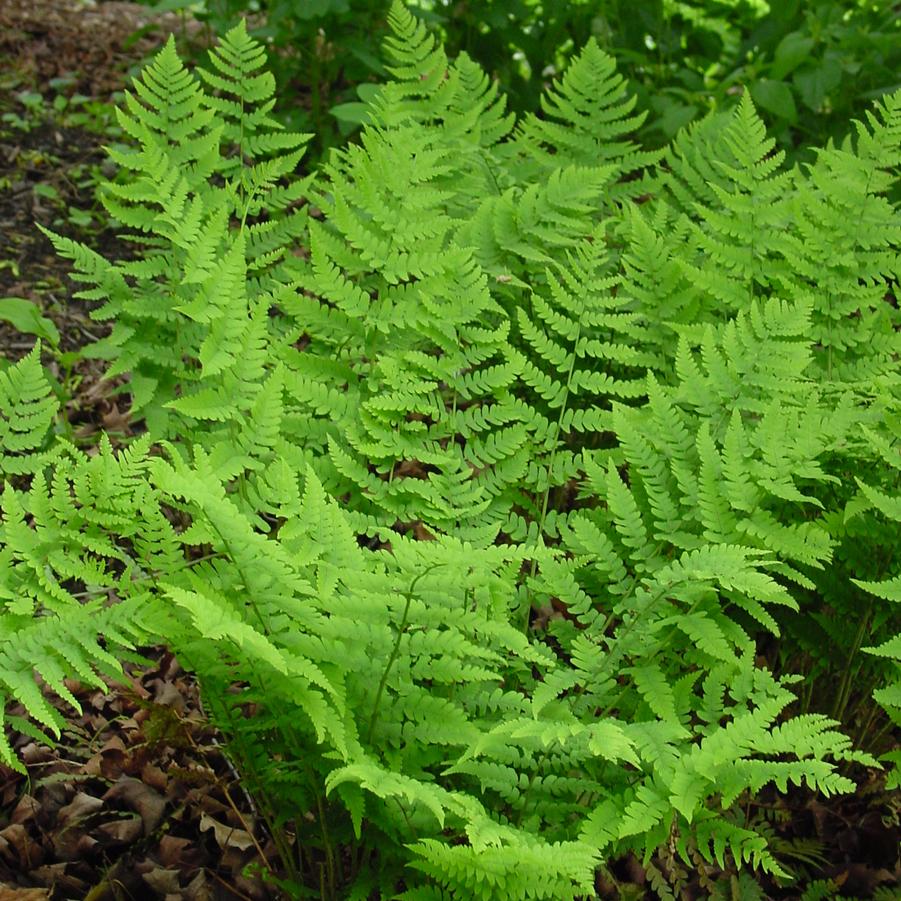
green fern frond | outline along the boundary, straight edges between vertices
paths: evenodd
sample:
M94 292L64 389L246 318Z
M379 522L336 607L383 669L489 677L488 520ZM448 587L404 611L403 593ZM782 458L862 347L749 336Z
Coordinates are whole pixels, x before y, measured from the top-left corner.
M465 891L468 897L482 901L500 901L504 899L575 899L579 894L593 890L593 871L598 859L594 849L580 843L545 843L515 835L499 846L490 846L477 851L466 845L448 846L426 838L410 848L416 856L409 866L432 877L440 885ZM408 896L412 900L418 897L415 892Z
M815 305L811 337L819 345L818 364L825 377L852 379L892 369L898 350L898 316L884 300L892 279L897 277L897 261L901 240L896 208L887 196L897 179L901 114L901 91L885 96L867 116L867 123L855 122L856 140L849 137L839 149L831 145L818 151L816 162L809 167L793 205L794 228L785 236L783 254L797 275L796 291L809 293Z
M389 61L387 67L394 80L388 85L382 87L373 104L373 113L386 126L395 126L407 118L422 119L439 114L445 108L455 88L448 78L448 61L443 47L428 30L422 22L414 16L400 0L394 0L388 14L388 23L392 33L385 39L384 48Z
M170 37L165 46L133 82L134 93L125 92L126 109L117 111L118 122L125 132L141 146L141 150L115 154L114 159L121 165L147 173L147 181L137 181L136 189L146 188L152 198L152 183L149 178L160 164L151 162L155 156L168 158L173 170L181 170L187 188L196 190L205 184L218 165L218 137L214 111L204 106L199 82L182 64L176 52L174 37ZM128 192L117 186L110 194L113 199L128 200Z
M517 126L516 147L537 163L538 172L567 166L592 167L611 165L618 179L656 162L661 154L641 151L636 143L625 137L637 130L645 119L646 113L633 114L637 98L628 94L623 77L617 74L615 62L592 37L555 83L540 99L544 118L530 114ZM640 179L618 183L611 191L608 198L618 200L637 196L648 191L649 183Z
M8 476L33 473L44 467L56 455L56 450L47 448L48 434L56 418L59 405L44 374L40 361L41 346L39 342L32 351L11 367L0 372L0 472Z
M237 210L243 221L249 215L255 217L267 210L282 210L303 198L303 181L297 181L292 185L279 185L281 180L294 174L310 135L285 132L282 125L270 115L275 103L275 79L264 67L266 56L263 45L248 35L245 22L241 20L209 53L210 68L198 67L198 74L215 94L204 94L202 103L216 114L216 119L222 126L221 139L224 143L220 172L240 189L242 209ZM306 221L304 215L282 217L279 230L284 243L303 234ZM262 262L258 253L252 257Z

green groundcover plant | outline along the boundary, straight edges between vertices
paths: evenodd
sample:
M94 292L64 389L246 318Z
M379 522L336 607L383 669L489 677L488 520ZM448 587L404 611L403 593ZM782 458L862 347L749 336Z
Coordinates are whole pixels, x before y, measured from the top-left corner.
M145 69L117 115L131 147L109 151L121 174L104 188L103 202L137 247L135 259L111 262L83 244L47 232L112 334L84 350L125 381L140 436L116 449L105 437L91 454L56 436L57 402L35 351L0 374L2 521L0 525L0 691L5 728L52 741L65 726L46 691L78 706L64 679L96 683L147 644L166 643L193 672L279 847L290 897L527 899L590 897L603 862L628 852L787 874L740 803L766 786L806 785L826 795L854 790L853 766L876 766L885 717L899 718L899 416L897 281L901 232L895 189L901 163L901 92L875 103L842 146L827 145L806 168L787 168L746 95L733 113L705 118L660 152L644 152L630 137L643 122L613 60L591 40L542 98L542 115L511 116L496 87L465 53L452 60L400 3L392 7L386 53L391 78L374 96L360 141L336 151L312 177L295 175L309 136L284 132L271 116L274 85L261 47L239 24L193 75L169 43ZM808 648L822 670L845 675L839 719L798 704L789 662ZM767 635L785 643L776 671L757 652ZM0 735L0 760L20 768L8 732ZM845 732L870 718L856 745Z

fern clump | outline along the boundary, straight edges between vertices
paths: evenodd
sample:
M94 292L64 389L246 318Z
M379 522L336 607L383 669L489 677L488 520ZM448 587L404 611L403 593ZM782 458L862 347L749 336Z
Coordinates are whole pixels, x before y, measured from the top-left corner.
M273 106L274 80L269 72L260 73L262 48L247 35L243 22L229 33L211 55L211 70L199 70L214 93L205 92L200 81L178 60L173 38L134 83L134 94L126 94L126 111L118 111L121 128L139 145L139 149L109 152L126 176L103 190L101 198L112 217L138 233L131 236L144 250L139 260L108 262L82 244L49 234L58 251L76 264L75 279L93 286L78 296L103 303L90 314L97 320L115 320L110 336L91 346L87 353L113 361L105 373L108 378L129 372L132 414L143 416L153 433L173 435L180 427L170 423L169 403L186 393L204 396L209 419L218 417L205 380L232 364L254 343L251 322L277 303L273 293L282 290L292 268L285 245L306 232L303 180L293 177L309 136L287 133L268 115ZM184 404L189 416L198 404Z
M225 36L198 77L184 68L170 42L143 72L119 117L134 147L112 153L123 171L104 201L135 242L135 260L108 262L85 245L50 235L114 332L87 352L111 359L107 376L122 375L146 434L117 452L105 438L94 457L51 435L57 409L35 353L0 375L3 493L0 529L0 696L11 728L56 736L65 725L33 680L74 704L63 679L112 673L140 642L165 641L199 679L206 703L257 798L292 890L330 897L552 899L590 896L603 862L627 852L787 872L738 806L765 786L807 786L826 795L854 789L841 763L878 764L844 734L846 702L826 713L797 692L791 653L763 660L769 635L799 649L830 635L849 653L843 697L864 672L891 716L897 716L896 573L889 550L897 544L897 313L884 301L897 261L897 95L886 98L843 148L826 147L809 168L785 170L750 100L681 134L664 154L645 154L630 136L642 121L612 59L591 42L546 94L541 115L514 120L497 88L467 56L451 61L421 23L396 2L386 49L391 79L376 92L358 142L336 151L316 173L297 176L306 137L278 129L262 47L240 25ZM852 593L874 599L850 647L835 613ZM16 762L6 737L0 758Z

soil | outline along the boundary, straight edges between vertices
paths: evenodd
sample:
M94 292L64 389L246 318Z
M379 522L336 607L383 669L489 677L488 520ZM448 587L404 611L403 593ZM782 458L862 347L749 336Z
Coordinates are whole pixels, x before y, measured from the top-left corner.
M68 730L54 749L20 735L14 741L28 776L0 767L0 899L255 899L284 897L260 876L276 863L275 849L203 711L195 681L164 648L143 649L148 665L129 665L125 681L100 690L70 683L83 708L80 716L67 709ZM83 95L82 107L109 102L126 83L127 74L174 30L202 39L202 29L175 16L152 17L144 7L128 3L83 3L76 0L0 0L0 187L0 295L33 299L58 326L64 353L102 336L106 325L90 319L88 306L75 298L67 261L58 258L35 222L84 241L108 258L127 257L131 247L109 227L94 196L95 179L104 171L103 134L90 119L51 108L51 97ZM754 895L744 879L724 883L722 898L801 898L803 885L830 879L833 893L815 897L901 897L901 800L878 772L859 771L857 794L826 799L798 789L785 796L765 791L748 806L747 817L770 833L779 858L796 871L800 882L787 889L765 880ZM720 873L699 861L691 869L659 855L646 867L633 857L615 862L597 888L601 898L653 898L656 875L665 872L681 898L709 897ZM69 411L84 442L101 429L126 428L114 390L88 360L66 374L49 354L45 363L70 385ZM28 353L34 342L0 322L0 350L10 360ZM28 106L28 92L45 95L39 109Z

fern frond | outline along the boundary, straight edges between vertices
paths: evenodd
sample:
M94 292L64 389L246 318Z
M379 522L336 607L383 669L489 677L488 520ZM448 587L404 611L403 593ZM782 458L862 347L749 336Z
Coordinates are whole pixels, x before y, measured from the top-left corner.
M48 448L48 433L55 420L59 405L44 374L40 361L41 348L39 341L32 351L12 366L0 372L0 472L6 475L17 475L33 473L44 467L58 451Z
M591 38L562 75L541 98L543 119L531 113L517 126L516 147L536 162L540 172L573 165L581 167L612 166L617 179L657 162L660 155L641 151L636 143L625 137L640 128L646 113L633 114L637 98L628 95L624 78L616 73L615 61ZM610 200L635 197L648 190L648 183L640 179L617 184L609 194Z

